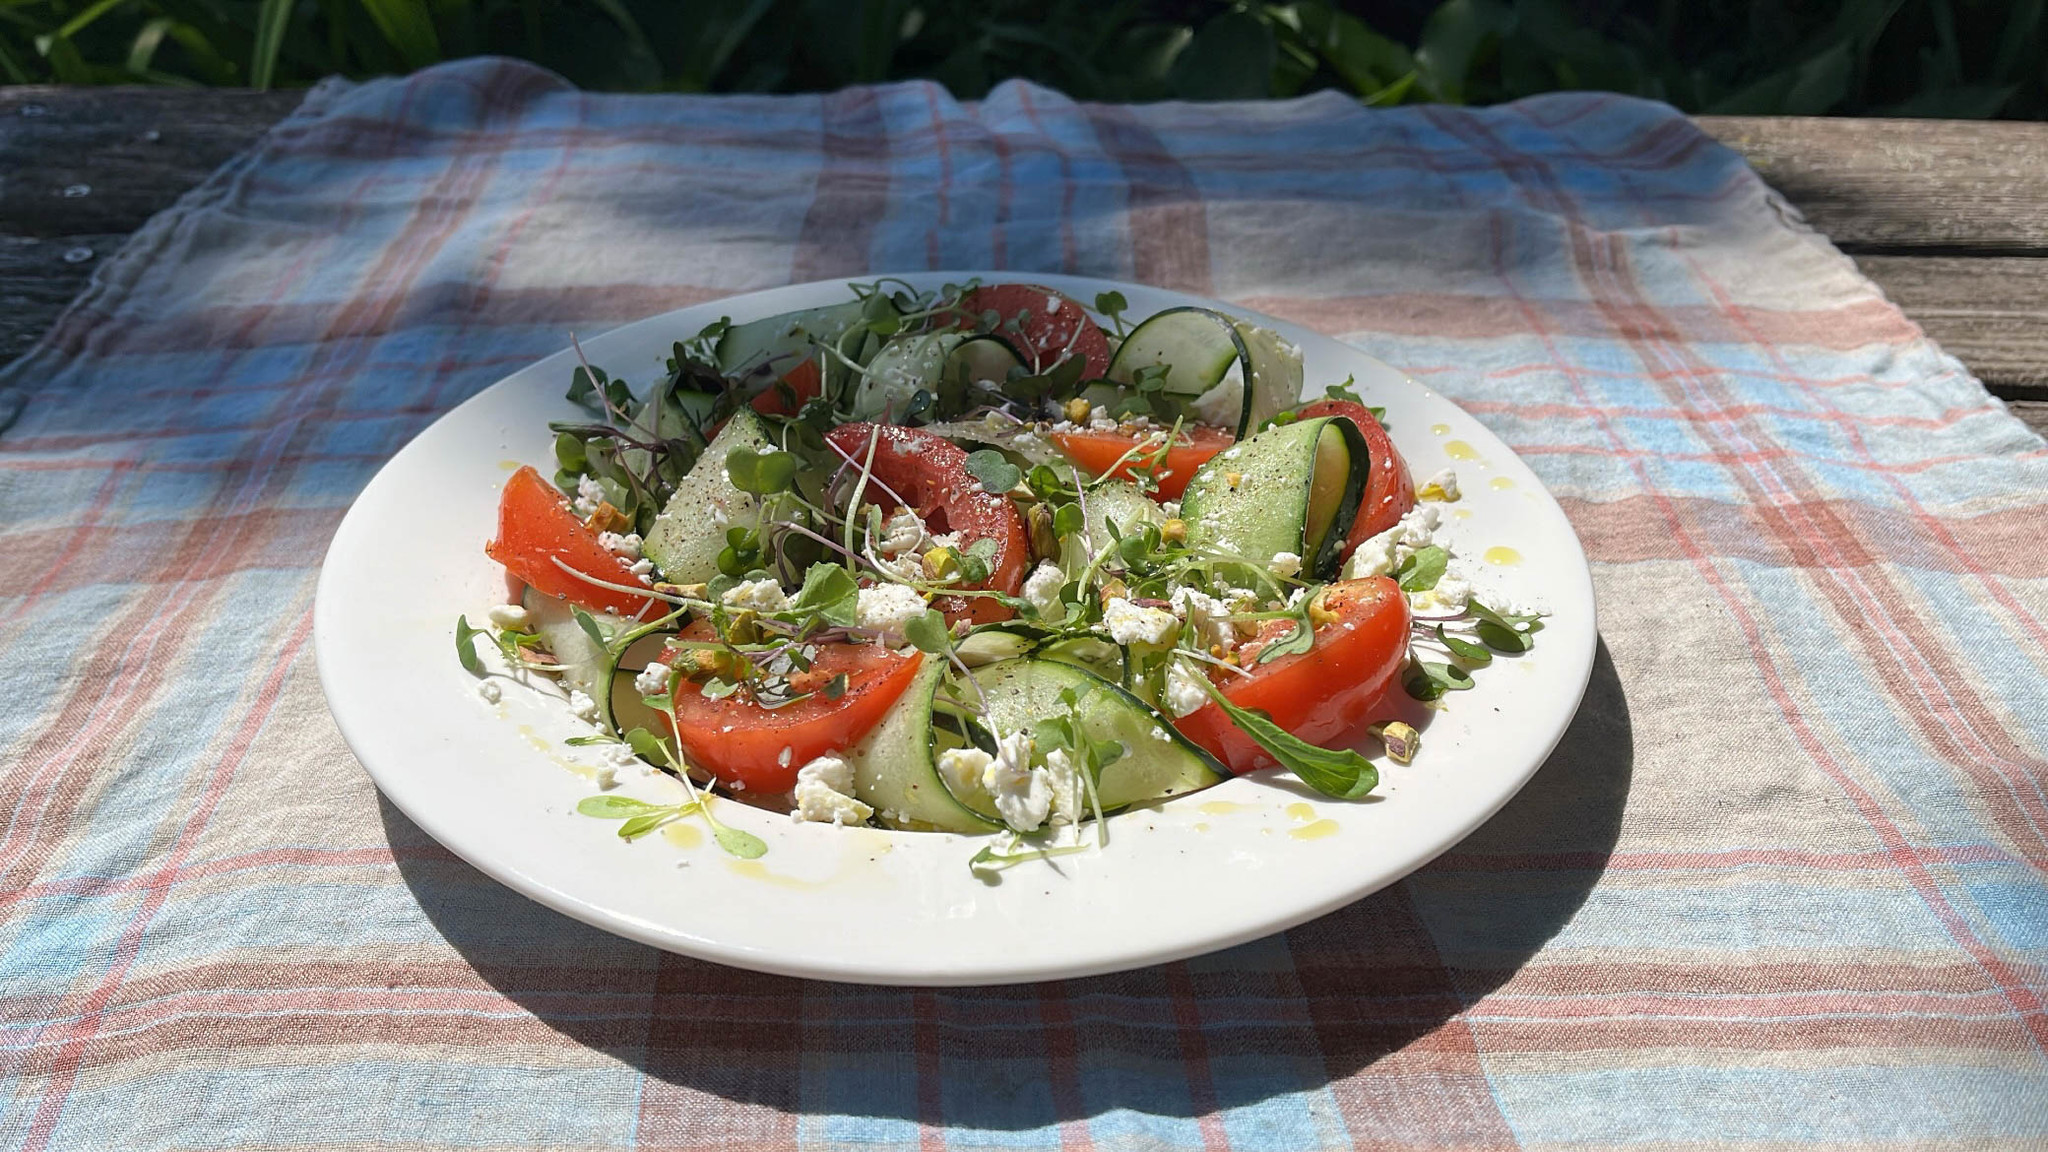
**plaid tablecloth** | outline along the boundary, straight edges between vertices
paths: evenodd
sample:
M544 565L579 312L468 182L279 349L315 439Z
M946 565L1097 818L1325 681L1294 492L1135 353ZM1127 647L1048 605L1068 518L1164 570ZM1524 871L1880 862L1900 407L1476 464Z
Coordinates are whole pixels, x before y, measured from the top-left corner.
M0 1145L37 1149L301 1146L1215 1148L1659 1146L2020 1148L2048 1141L2048 748L2048 451L1730 154L1667 107L1605 96L1554 96L1487 111L1363 109L1332 94L1270 104L1089 106L1016 82L969 106L924 83L819 97L602 97L518 63L478 60L370 85L331 84L113 257L45 343L0 378L27 403L0 441L0 894ZM1529 460L1569 510L1596 569L1604 644L1582 714L1528 790L1478 834L1394 888L1292 932L1198 960L1096 979L1001 990L908 991L773 979L653 952L563 919L480 877L382 803L328 720L307 647L313 578L336 520L379 463L452 404L580 332L763 285L882 270L976 266L1100 274L1211 294L1348 338L1464 403Z

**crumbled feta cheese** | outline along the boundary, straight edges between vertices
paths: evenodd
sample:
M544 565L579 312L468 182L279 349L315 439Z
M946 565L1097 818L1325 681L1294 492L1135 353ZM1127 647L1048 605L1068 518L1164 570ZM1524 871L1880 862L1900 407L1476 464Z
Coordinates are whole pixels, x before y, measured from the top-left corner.
M1177 501L1165 501L1160 504L1163 515L1170 519L1179 518L1181 513L1181 504Z
M1165 644L1171 641L1181 622L1172 613L1158 608L1140 606L1122 597L1112 597L1104 607L1102 625L1114 641L1120 644Z
M1169 667L1165 689L1165 702L1175 718L1187 716L1209 702L1208 694L1200 683L1200 674L1191 670L1187 660L1177 660Z
M607 791L617 787L617 766L607 764L598 766L594 772L593 779L600 791Z
M600 722L599 708L592 698L580 690L572 689L569 694L568 700L572 713L579 719L594 725Z
M1049 294L1045 299L1045 308L1048 315L1056 311L1060 308L1061 302L1059 298Z
M488 704L498 704L502 697L502 690L496 682L491 680L485 680L477 685L477 692L480 698Z
M1444 469L1433 476L1417 489L1417 499L1431 501L1456 502L1461 498L1456 472L1450 469Z
M643 696L660 696L666 691L672 671L670 664L659 661L652 661L636 677L634 682L636 690Z
M500 604L490 608L488 614L489 623L500 629L515 632L525 632L530 630L531 624L528 612L520 605Z
M577 486L577 494L573 502L573 508L577 515L586 518L596 513L600 505L605 502L606 496L602 487L595 478L588 474L579 475Z
M864 823L873 813L873 809L850 795L854 787L852 766L839 757L827 755L816 758L799 769L793 794L794 806L792 818L800 822L817 822L837 825Z
M609 551L629 559L636 560L641 558L642 538L636 533L619 534L610 532L600 532L599 537L599 544Z
M891 556L919 549L927 537L927 527L912 509L901 508L882 523L879 537L874 541L876 552Z
M635 576L644 577L649 576L653 570L653 563L645 558L634 561L628 568L629 573Z
M1150 736L1161 743L1173 743L1173 738L1166 728L1155 724L1150 731Z
M1078 824L1084 815L1085 793L1078 768L1068 750L1056 748L1047 754L1044 765L1038 772L1045 781L1050 795L1049 816L1055 823Z
M945 750L937 759L935 767L943 781L955 796L966 796L981 789L984 776L994 757L973 746Z
M1472 589L1470 583L1458 576L1447 573L1440 577L1435 586L1429 590L1407 594L1411 611L1419 615L1442 615L1463 613L1471 599Z
M1118 426L1118 422L1113 418L1099 411L1091 416L1088 425L1089 429L1095 431L1114 431Z
M998 813L1009 827L1020 832L1032 831L1043 824L1050 810L1052 799L1051 790L1043 774L1032 770L1033 740L1027 732L1018 731L998 741L998 752L984 771L983 784L993 800Z
M962 536L959 532L934 535L930 538L929 543L932 548L946 548L959 549L962 543Z
M788 606L788 598L776 580L764 579L744 581L725 591L722 598L724 604L730 607L753 610L765 613L773 613L785 610Z
M1354 580L1390 574L1397 565L1395 555L1397 527L1380 533L1361 542L1348 559L1342 573L1343 579Z
M777 759L779 766L786 768L793 762L793 747L789 746L785 746L780 752Z
M1220 600L1189 586L1174 588L1172 599L1174 609L1183 617L1197 643L1204 647L1219 647L1226 652L1234 648L1237 642L1235 623L1226 618L1231 614L1231 608Z
M1269 571L1279 577L1292 577L1301 571L1302 559L1297 553L1283 551L1274 554L1268 564Z
M860 627L877 630L883 633L885 639L901 637L904 624L922 615L927 609L925 599L913 589L897 584L884 584L859 590L857 606L857 620Z
M1434 535L1440 524L1440 510L1430 505L1417 505L1406 514L1396 526L1401 534L1396 539L1414 549L1425 547L1434 542Z
M1043 613L1049 612L1059 604L1059 594L1066 581L1066 575L1061 567L1049 560L1044 560L1035 568L1022 587L1022 596Z

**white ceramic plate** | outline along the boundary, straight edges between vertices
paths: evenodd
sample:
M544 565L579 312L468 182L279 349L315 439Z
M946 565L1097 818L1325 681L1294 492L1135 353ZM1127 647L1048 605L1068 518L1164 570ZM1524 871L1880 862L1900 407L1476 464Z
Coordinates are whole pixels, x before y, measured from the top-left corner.
M314 621L319 673L341 733L387 797L432 836L487 874L557 911L650 945L741 967L822 979L897 984L1000 983L1091 975L1186 957L1277 932L1367 895L1415 869L1475 829L1523 785L1561 737L1587 683L1596 640L1591 582L1580 545L1558 505L1510 450L1462 410L1356 349L1290 324L1266 321L1303 349L1310 391L1353 375L1367 401L1385 406L1395 440L1419 479L1453 465L1465 492L1445 518L1460 556L1511 548L1520 561L1477 564L1481 596L1552 612L1535 650L1479 670L1476 688L1447 697L1411 767L1381 762L1383 785L1368 802L1331 802L1269 772L1112 820L1108 850L1013 868L991 881L969 873L980 838L804 825L732 802L719 804L721 817L764 838L770 852L752 863L729 858L691 826L626 844L613 823L576 815L599 750L564 746L580 729L545 679L535 688L505 680L502 704L487 705L453 654L452 625L459 613L476 620L505 594L505 576L483 555L503 480L521 462L551 470L550 420L576 417L563 395L575 359L567 350L511 375L447 414L392 459L361 494L335 535L319 583ZM768 290L673 312L582 341L590 361L644 388L672 344L723 314L738 321L846 299L843 281ZM1087 301L1114 287L1140 318L1172 305L1214 303L1143 286L1037 274L1030 277ZM674 803L679 785L624 769L624 793ZM975 274L908 275L921 288Z

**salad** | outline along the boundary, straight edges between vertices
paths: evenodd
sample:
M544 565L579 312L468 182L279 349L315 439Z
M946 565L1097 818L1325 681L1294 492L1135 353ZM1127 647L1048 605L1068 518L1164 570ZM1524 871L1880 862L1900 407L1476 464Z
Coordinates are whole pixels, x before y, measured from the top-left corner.
M739 324L723 320L674 345L661 376L642 391L579 358L567 395L587 415L556 424L554 474L524 466L506 482L488 553L523 590L479 626L457 619L456 653L493 704L504 690L479 647L520 683L557 686L588 731L568 743L599 748L601 792L578 807L632 839L674 820L701 819L728 853L758 857L767 844L718 820L711 795L787 812L795 822L991 835L971 863L986 869L1107 844L1109 814L1198 791L1237 774L1282 770L1330 798L1361 798L1380 780L1362 745L1407 764L1421 742L1412 709L1472 684L1471 670L1533 645L1540 614L1484 605L1440 534L1442 506L1461 498L1453 472L1416 484L1374 410L1342 383L1304 405L1302 355L1275 332L1207 308L1178 307L1132 322L1117 292L1084 304L1043 286L970 283L926 291L885 280L850 286L846 302ZM625 768L674 775L687 801L657 806L610 792Z

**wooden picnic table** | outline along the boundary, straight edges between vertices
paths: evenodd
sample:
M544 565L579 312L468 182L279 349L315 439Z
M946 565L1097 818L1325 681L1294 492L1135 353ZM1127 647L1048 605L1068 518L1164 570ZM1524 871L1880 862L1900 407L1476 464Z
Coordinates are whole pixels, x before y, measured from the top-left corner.
M1700 117L1701 127L1743 155L1918 323L2037 431L2048 430L2048 124L2029 123L1781 117ZM301 93L187 89L0 87L0 364L24 352L127 236L295 107Z

